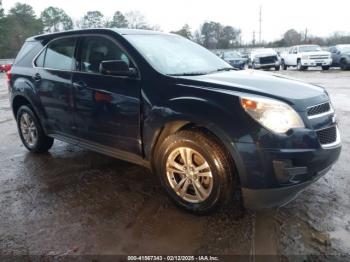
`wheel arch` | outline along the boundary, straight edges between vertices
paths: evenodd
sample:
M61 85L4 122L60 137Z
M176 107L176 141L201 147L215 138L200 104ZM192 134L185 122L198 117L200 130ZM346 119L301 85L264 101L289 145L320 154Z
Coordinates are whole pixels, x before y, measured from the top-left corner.
M228 135L219 127L215 125L209 125L194 121L184 120L176 120L165 123L164 125L158 133L151 150L149 158L151 166L154 171L155 156L158 148L162 143L166 137L177 132L181 130L191 130L200 132L204 133L211 138L220 145L223 149L225 154L227 154L229 159L233 166L234 171L237 173L237 180L239 184L241 180L246 173L243 163L239 153L236 149L234 144Z

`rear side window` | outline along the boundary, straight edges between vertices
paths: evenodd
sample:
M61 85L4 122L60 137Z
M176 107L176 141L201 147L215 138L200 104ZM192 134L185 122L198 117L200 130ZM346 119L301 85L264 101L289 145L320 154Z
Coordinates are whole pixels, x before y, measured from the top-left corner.
M20 66L31 67L33 59L37 54L43 47L42 43L38 41L29 41L25 42L18 54L14 62L14 65Z
M44 66L45 68L61 70L65 70L69 71L72 70L74 59L74 55L76 40L75 38L67 38L65 39L60 39L50 43L48 47L47 46L46 55L44 61ZM40 59L40 56L37 58Z

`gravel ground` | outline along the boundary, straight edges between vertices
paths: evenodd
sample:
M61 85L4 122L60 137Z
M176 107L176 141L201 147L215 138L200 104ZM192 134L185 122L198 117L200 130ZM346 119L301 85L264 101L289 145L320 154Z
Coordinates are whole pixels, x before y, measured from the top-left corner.
M143 168L57 141L49 153L42 155L29 154L21 144L9 106L4 75L0 75L0 164L0 255L52 255L57 256L75 254L227 254L253 255L257 254L282 255L289 261L308 259L313 255L322 254L316 259L327 260L331 255L342 254L350 254L350 204L349 197L350 178L347 171L350 166L349 148L350 134L347 129L350 125L350 72L342 72L338 70L298 72L293 69L281 73L326 87L331 95L339 118L343 144L343 150L339 161L328 174L306 190L293 202L282 208L255 213L242 210L239 206L233 206L210 216L194 216L177 209L167 198L152 175Z

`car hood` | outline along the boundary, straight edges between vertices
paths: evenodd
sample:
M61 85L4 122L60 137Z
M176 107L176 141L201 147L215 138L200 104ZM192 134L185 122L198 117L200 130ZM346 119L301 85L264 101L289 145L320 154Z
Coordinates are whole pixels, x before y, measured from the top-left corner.
M196 76L190 76L182 77L180 78L190 80L191 84L208 89L217 89L218 91L240 95L249 93L249 94L265 96L277 99L282 100L292 105L299 111L304 111L309 106L324 102L330 100L324 88L310 84L305 83L301 81L277 74L267 73L255 70L244 70L242 71L232 71Z

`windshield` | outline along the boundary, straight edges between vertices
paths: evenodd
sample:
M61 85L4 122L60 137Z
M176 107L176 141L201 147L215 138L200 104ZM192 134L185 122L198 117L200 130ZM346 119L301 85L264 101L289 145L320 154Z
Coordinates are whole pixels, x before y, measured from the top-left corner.
M319 46L315 45L313 46L300 46L299 48L299 52L310 52L317 51L321 51L321 48Z
M350 53L350 45L346 45L348 46L339 46L338 48L341 52L346 53Z
M227 58L241 58L241 55L237 52L226 52L225 54L224 52L224 57Z
M206 74L224 68L232 68L231 66L208 50L191 41L179 36L173 35L155 35L124 35L155 69L162 73L170 75L204 74Z

